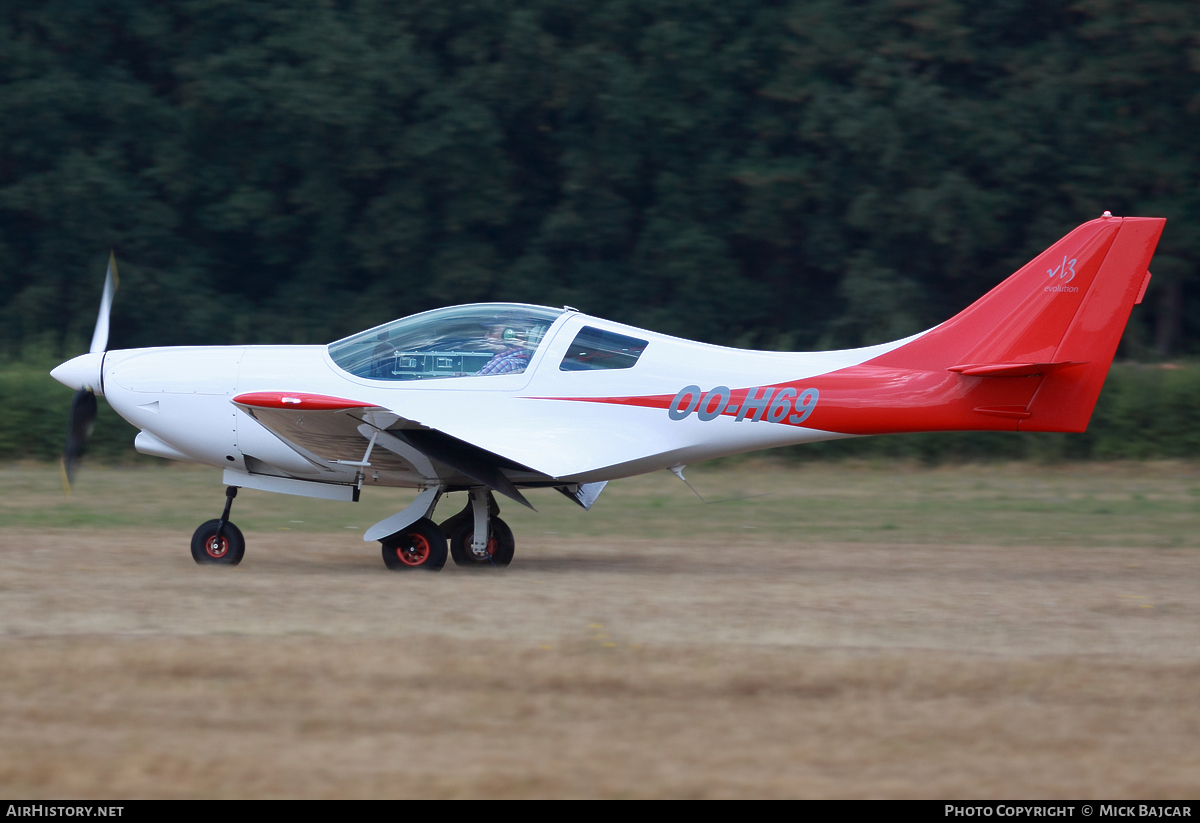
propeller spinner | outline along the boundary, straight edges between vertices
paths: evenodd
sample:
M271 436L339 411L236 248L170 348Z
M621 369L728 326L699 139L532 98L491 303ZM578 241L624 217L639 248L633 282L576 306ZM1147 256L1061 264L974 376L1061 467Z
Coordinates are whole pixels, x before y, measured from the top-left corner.
M97 320L89 352L60 365L51 372L51 376L76 391L71 403L66 442L61 462L64 490L69 493L87 441L92 432L97 412L96 392L101 391L101 369L109 335L111 307L119 282L115 257L111 251Z

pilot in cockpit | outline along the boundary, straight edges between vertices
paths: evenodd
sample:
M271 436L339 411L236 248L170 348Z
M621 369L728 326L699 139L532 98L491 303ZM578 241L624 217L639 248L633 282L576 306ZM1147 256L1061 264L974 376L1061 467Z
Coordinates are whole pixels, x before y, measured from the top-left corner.
M541 325L526 329L517 328L512 325L498 320L485 325L486 333L483 343L485 349L493 352L493 356L476 374L481 375L490 375L519 373L525 370L533 353L545 332L546 327Z

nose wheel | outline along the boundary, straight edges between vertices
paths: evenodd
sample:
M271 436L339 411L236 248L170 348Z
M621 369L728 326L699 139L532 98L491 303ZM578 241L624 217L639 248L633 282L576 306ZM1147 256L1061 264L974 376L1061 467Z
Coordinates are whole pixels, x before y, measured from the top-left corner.
M226 504L221 518L205 522L194 532L191 542L191 553L196 563L203 565L209 564L234 566L240 564L245 552L245 540L238 527L229 521L232 502L237 493L237 487L231 486L226 489Z

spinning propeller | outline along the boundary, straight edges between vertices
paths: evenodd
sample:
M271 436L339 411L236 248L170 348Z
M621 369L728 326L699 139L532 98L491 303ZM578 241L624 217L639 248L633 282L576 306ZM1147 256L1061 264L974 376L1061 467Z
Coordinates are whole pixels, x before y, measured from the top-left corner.
M61 365L51 373L55 378L76 389L71 403L66 443L61 462L64 490L69 494L87 440L92 432L97 412L96 392L100 387L101 368L108 341L111 307L119 282L115 257L111 251L97 320L88 355L81 356Z

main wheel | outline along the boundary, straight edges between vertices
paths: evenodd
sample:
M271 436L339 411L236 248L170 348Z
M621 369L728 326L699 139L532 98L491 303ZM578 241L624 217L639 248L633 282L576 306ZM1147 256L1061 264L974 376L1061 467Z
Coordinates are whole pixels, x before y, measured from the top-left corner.
M244 557L245 541L241 531L231 522L226 522L219 541L215 538L220 522L217 518L204 523L194 532L191 542L191 551L194 561L199 564L238 565Z
M515 539L508 525L498 517L491 517L488 522L489 534L486 550L488 554L481 556L476 554L472 549L474 530L474 518L460 523L451 536L450 551L456 565L470 568L493 567L506 567L511 563L515 550Z
M401 571L413 569L424 569L430 571L439 571L444 565L447 558L447 547L445 535L435 523L427 518L422 518L405 529L382 540L382 554L385 565L392 570Z

